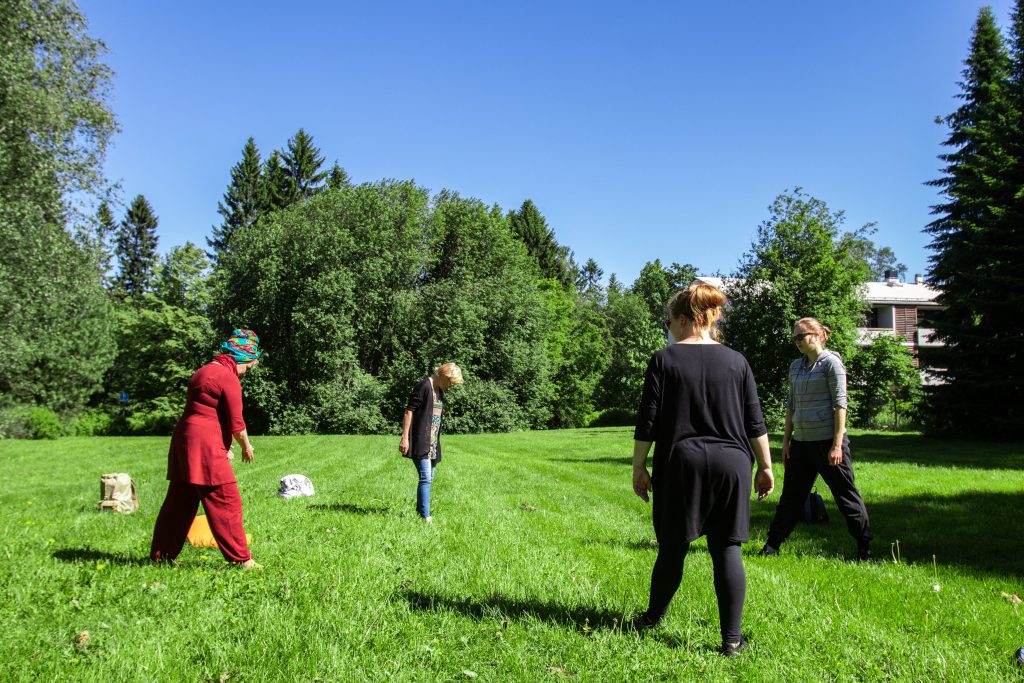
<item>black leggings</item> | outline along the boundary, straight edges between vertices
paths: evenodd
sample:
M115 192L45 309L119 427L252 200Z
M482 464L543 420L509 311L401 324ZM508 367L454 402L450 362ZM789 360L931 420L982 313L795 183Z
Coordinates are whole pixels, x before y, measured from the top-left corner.
M740 641L742 615L745 597L746 583L740 543L722 540L708 536L708 548L713 564L715 590L719 609L720 627L723 643L735 643ZM684 561L689 549L689 542L678 545L660 546L652 574L649 607L646 615L652 621L658 621L663 617L673 596L681 583Z

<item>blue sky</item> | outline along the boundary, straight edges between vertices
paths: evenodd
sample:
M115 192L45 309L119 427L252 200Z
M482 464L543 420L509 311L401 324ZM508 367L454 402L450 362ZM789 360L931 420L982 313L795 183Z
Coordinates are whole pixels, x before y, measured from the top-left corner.
M690 262L703 273L733 270L776 194L797 186L846 213L848 229L876 221L876 243L891 246L912 273L927 271L928 237L921 232L938 195L923 183L938 176L945 129L933 120L952 111L978 3L962 0L725 3L691 2L321 2L127 2L79 0L92 34L108 43L107 61L117 73L112 100L122 128L107 158L107 175L121 182L124 201L144 193L159 215L161 252L189 240L202 246L218 216L215 210L249 134L266 156L302 127L313 136L329 164L337 159L356 182L409 177L433 191L449 188L510 210L533 198L562 243L630 284L647 260ZM1011 0L990 3L1001 26L1007 26Z

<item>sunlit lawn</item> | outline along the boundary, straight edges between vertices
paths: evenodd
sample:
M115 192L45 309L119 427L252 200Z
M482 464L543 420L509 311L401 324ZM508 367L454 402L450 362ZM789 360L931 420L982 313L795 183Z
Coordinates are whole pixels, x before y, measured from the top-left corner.
M748 588L744 627L752 649L727 661L713 652L719 638L710 563L701 541L688 558L682 587L662 628L640 635L620 629L621 623L644 607L655 550L649 509L629 489L631 431L625 428L448 437L434 488L434 526L420 524L413 510L415 472L397 452L397 437L256 437L256 463L236 464L253 550L266 571L249 575L223 564L219 552L186 547L179 567L153 566L146 561L153 523L165 490L166 438L65 439L54 442L0 442L0 544L0 680L314 681L391 680L733 680L1020 680L1011 654L1024 643L1022 608L1007 597L1024 592L1024 446L935 441L911 434L853 436L855 468L876 532L876 563L853 564L854 545L827 491L821 486L832 520L827 526L799 527L779 558L756 558L776 501L753 503L752 540L745 548ZM129 471L138 484L142 511L127 517L96 512L100 473ZM312 478L317 497L285 501L274 496L280 477L296 472Z

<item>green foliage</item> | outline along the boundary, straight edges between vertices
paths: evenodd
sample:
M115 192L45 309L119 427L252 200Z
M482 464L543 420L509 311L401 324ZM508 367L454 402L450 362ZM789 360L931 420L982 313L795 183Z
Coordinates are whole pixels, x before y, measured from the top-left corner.
M321 170L324 160L319 150L314 144L312 137L300 128L298 132L288 141L286 150L282 154L281 160L288 180L288 196L289 202L302 201L324 190L323 183L329 174L325 171Z
M25 223L9 221L0 203L0 327L0 406L14 404L42 405L62 413L79 410L100 387L103 375L113 358L115 352L110 304L101 284L93 254L76 243L61 226L45 222L40 210L36 212L36 220Z
M899 429L901 418L905 429L907 422L915 419L921 395L921 376L914 364L913 353L904 345L902 337L884 335L874 338L870 344L854 354L848 363L849 392L851 400L852 422L858 426L877 427L879 414L884 410L892 417L892 429Z
M675 262L669 267L663 267L657 258L655 261L646 263L632 287L632 292L642 299L650 314L652 324L660 326L665 319L667 311L666 307L670 298L678 292L688 287L697 276L696 268L689 264L681 265Z
M598 406L602 408L616 408L634 412L634 418L638 407L646 368L653 353L666 344L666 338L660 327L652 322L645 300L630 291L607 304L607 322L611 343L611 361L598 388Z
M343 169L336 160L327 177L327 185L329 189L335 190L352 185L349 174Z
M78 415L71 424L69 431L73 436L106 436L115 434L115 418L109 411L99 408L91 408Z
M224 194L222 202L218 203L218 212L223 218L222 224L213 228L212 237L207 239L207 244L213 251L212 255L217 256L226 248L231 237L238 229L251 227L268 207L267 186L264 180L261 159L254 138L250 136L242 150L242 159L231 169L229 186Z
M293 199L290 179L282 161L281 153L275 149L268 157L263 172L263 196L266 203L266 212L282 209L291 204Z
M872 223L854 231L848 232L842 237L842 241L866 264L870 279L876 281L883 280L886 272L891 271L896 273L901 280L907 273L907 266L897 261L896 255L889 246L878 246L869 237L877 231Z
M169 304L150 294L140 299L137 305L122 305L117 312L118 357L107 381L112 395L126 390L130 398L126 415L128 431L140 434L169 434L180 415L185 401L188 380L196 369L210 360L215 344L215 338L208 319L203 313Z
M143 294L152 290L155 272L158 260L157 249L158 237L156 233L158 219L148 201L143 195L138 195L132 202L120 227L117 239L116 252L119 270L116 286L118 293L127 300L137 301Z
M509 224L513 234L525 245L528 253L535 261L541 278L554 280L569 289L574 285L575 277L570 267L568 247L558 244L555 234L532 200L526 199L518 211L510 211L508 215Z
M576 282L577 292L581 294L600 294L601 287L600 281L603 276L604 272L593 258L589 258L584 265L580 267L576 275Z
M0 109L0 211L12 223L59 224L74 211L76 200L100 194L104 185L102 169L106 148L118 125L107 101L113 73L101 60L106 50L104 44L88 35L86 20L71 1L55 0L6 0L0 13L0 81L3 85Z
M53 411L44 407L22 406L14 406L0 411L0 438L29 439L40 439L53 440L58 438L62 435L64 428L60 417Z
M186 309L192 313L201 314L206 312L210 304L210 295L208 285L210 263L203 251L189 241L183 245L175 247L161 261L156 269L154 291L156 298L171 306Z
M855 351L856 327L865 309L859 289L867 274L867 267L849 240L841 239L842 213L830 211L825 203L798 190L777 196L770 208L770 217L759 226L756 240L743 257L727 294L731 304L722 324L726 342L746 357L754 373L766 420L777 428L784 417L788 365L797 354L790 340L792 326L800 317L815 317L832 330L828 346L846 358Z
M515 393L507 387L489 380L473 380L446 393L446 401L445 432L455 434L481 432L507 432L524 430L529 428L528 416L518 403Z
M943 120L950 132L944 144L950 150L939 157L945 164L943 177L931 182L943 192L943 201L932 210L937 217L925 230L932 236L930 282L943 291L937 300L944 308L932 316L937 339L946 343L942 348L928 349L927 364L943 369L938 373L944 383L932 389L928 417L932 431L1010 439L1017 434L1024 415L1024 359L1018 350L1024 333L1024 322L1021 318L1024 260L1024 121L1024 10L1018 1L1014 11L1012 28L1012 54L1008 53L989 7L979 10L961 83L961 106Z

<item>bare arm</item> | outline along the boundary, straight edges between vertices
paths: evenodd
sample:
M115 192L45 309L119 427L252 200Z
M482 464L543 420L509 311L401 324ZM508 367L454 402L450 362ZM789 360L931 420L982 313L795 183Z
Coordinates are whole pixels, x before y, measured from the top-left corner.
M404 456L408 453L410 445L409 438L413 416L412 411L406 410L403 417L403 425L402 434L400 442L400 451Z
M636 495L646 502L649 500L648 492L652 490L651 480L646 465L648 454L651 448L652 442L635 440L632 459L633 471L633 489Z
M234 439L238 443L242 450L242 457L245 462L252 462L254 459L254 450L251 443L248 438L247 429L244 429L233 434Z
M755 455L757 463L757 468L754 481L759 500L765 499L774 489L774 481L768 436L765 434L749 440L750 445Z

